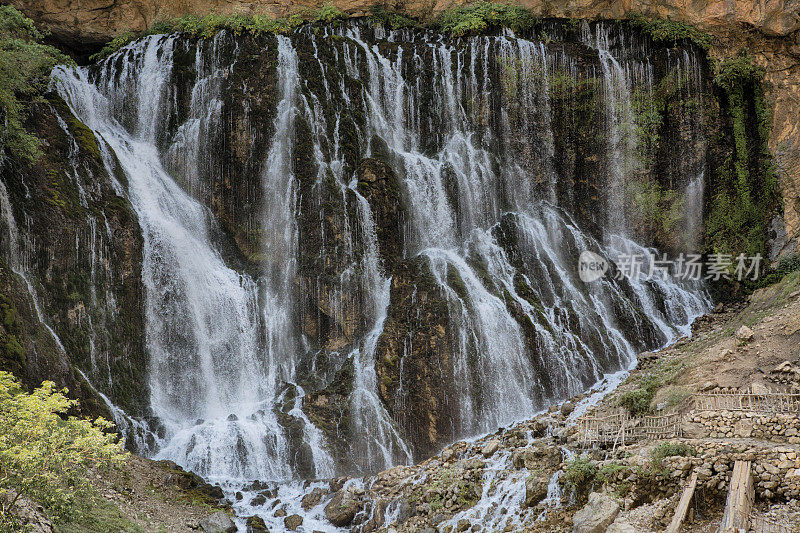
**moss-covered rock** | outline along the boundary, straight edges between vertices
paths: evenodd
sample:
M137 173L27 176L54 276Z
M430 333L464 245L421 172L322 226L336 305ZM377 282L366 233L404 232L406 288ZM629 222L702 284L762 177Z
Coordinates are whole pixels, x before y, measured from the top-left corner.
M29 280L24 281L11 271L11 265L4 263L4 300L10 312L15 308L22 319L24 334L20 336L20 328L13 320L6 332L14 336L15 342L7 342L16 356L5 361L26 384L32 386L49 379L71 390L86 411L108 415L102 401L75 369L83 370L96 387L128 412L140 414L146 413L147 389L145 375L143 292L141 281L142 241L137 219L128 201L117 194L113 182L118 170L106 168L95 135L74 116L61 98L49 93L46 100L38 104L25 127L48 147L35 164L12 158L5 161L2 175L21 238L16 245L28 259L20 268ZM39 322L34 305L38 307L65 349L64 353L46 328ZM34 304L31 290L39 300Z

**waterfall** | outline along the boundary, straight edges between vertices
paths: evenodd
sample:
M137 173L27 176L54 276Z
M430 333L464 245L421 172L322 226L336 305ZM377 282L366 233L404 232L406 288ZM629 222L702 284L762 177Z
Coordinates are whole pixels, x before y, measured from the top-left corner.
M670 279L603 279L588 284L578 279L577 258L584 249L606 257L654 251L626 231L625 187L634 176L635 124L632 89L651 82L654 70L617 45L606 27L584 28L580 60L567 48L505 34L450 41L423 30L384 31L354 22L254 41L227 34L192 42L179 36L152 36L133 42L99 65L54 71L54 87L99 139L109 170L118 161L128 181L123 191L136 211L143 234L149 389L155 444L142 452L173 460L209 478L227 482L329 477L345 472L368 472L412 461L449 441L496 429L583 390L610 373L631 367L638 351L659 347L690 331L691 322L709 307L703 287ZM431 392L441 413L431 443L413 441L428 414L415 410L420 394L412 372L426 364L444 378ZM581 119L593 132L605 129L605 152L579 162L581 146L565 136L565 126ZM377 198L364 192L359 165L369 157L394 174L375 180ZM568 104L581 97L602 102L602 124L589 113L580 116ZM700 89L696 63L688 56L678 61L679 71L695 81L682 86L695 95ZM702 214L695 204L686 204L685 227L696 236ZM703 173L681 179L687 198L697 197ZM320 420L309 400L330 411L337 419ZM420 313L436 303L435 329ZM432 350L426 327L442 339ZM405 286L400 271L419 276Z

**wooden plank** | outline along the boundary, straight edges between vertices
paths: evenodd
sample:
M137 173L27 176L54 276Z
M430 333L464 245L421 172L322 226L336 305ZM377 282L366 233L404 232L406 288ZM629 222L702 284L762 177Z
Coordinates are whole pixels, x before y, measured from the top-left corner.
M750 527L750 517L754 500L754 488L750 461L735 461L729 492L723 517L719 530L722 533L738 532L742 530L747 531Z
M694 493L698 476L697 472L693 472L689 482L684 491L679 502L672 520L666 530L666 533L677 533L679 532L688 511L690 503Z

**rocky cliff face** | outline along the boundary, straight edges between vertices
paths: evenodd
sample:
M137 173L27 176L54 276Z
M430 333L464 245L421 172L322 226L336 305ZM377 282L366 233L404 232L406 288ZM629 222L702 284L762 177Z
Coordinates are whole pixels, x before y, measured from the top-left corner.
M772 222L774 241L772 259L780 253L797 251L797 238L800 233L800 119L795 111L800 105L800 88L795 81L800 70L800 2L796 0L771 0L760 2L741 0L711 0L703 2L680 0L597 2L589 0L524 0L522 5L545 17L598 19L618 19L633 11L686 22L714 36L710 55L719 59L736 55L741 50L750 50L758 64L766 68L767 94L772 115L772 126L769 144L779 171L784 204L783 215ZM264 13L281 16L306 8L319 8L320 1L255 1L237 0L233 2L188 0L167 4L154 0L134 0L122 2L108 0L12 0L13 4L52 32L55 38L78 49L104 42L123 32L144 30L157 21L187 14ZM459 2L422 0L399 5L387 4L386 8L399 8L412 15L426 19ZM350 15L366 15L374 3L370 0L340 0L332 3Z
M106 166L101 154L108 151L56 94L50 94L45 101L36 104L26 127L43 142L43 155L35 164L6 160L2 166L0 239L0 299L4 315L0 331L0 363L31 387L46 379L55 381L58 387L68 387L86 412L110 417L108 408L78 369L82 369L100 392L108 395L119 407L139 416L147 414L145 373L143 291L141 284L142 241L137 219L121 192L126 180L115 166Z

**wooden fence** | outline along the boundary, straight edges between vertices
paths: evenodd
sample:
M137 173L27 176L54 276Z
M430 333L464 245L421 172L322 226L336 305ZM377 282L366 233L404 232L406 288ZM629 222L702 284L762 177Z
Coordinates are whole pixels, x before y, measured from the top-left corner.
M751 392L737 392L733 393L702 393L694 395L695 410L719 410L742 411L770 413L800 413L800 394L773 392L756 394Z
M618 413L603 417L582 417L578 419L578 429L582 436L584 446L590 446L596 444L603 444L624 445L642 439L652 440L680 437L682 433L681 428L682 415L677 413L661 416L632 417L626 413Z
M794 394L778 392L757 393L747 392L729 392L724 393L699 393L694 395L678 410L662 416L633 417L622 411L604 416L583 416L578 419L578 430L582 437L584 447L600 444L624 445L642 439L650 440L676 438L682 436L681 426L685 414L692 409L702 411L717 411L721 410L766 413L800 413L800 394Z

